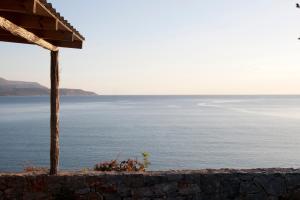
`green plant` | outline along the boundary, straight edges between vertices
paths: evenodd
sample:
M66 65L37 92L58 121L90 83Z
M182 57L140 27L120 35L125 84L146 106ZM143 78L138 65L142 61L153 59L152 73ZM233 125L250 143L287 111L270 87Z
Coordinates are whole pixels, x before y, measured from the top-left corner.
M143 157L144 167L147 169L150 165L151 164L149 160L150 154L147 152L143 152L142 155Z
M148 168L150 164L149 160L150 154L146 152L142 152L143 160L142 162L137 159L129 159L122 161L117 160L117 159L109 161L101 162L95 165L94 170L99 171L109 171L128 172L144 172Z

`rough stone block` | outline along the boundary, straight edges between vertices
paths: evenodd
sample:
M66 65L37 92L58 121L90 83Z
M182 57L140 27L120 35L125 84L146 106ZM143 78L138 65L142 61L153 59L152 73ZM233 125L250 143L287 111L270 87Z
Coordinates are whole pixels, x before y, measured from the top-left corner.
M261 176L256 176L254 179L254 183L259 186L270 196L283 196L285 195L287 190L286 187L284 178L280 176L274 175L270 176L266 175L259 175Z
M258 187L255 183L251 182L248 182L242 181L240 185L240 192L243 196L244 193L245 195L250 194L255 194L261 192L263 192L261 187Z
M41 199L58 200L100 200L121 199L125 200L148 199L159 200L157 199L200 200L275 200L300 200L300 170L286 169L274 169L230 170L224 169L220 170L182 171L163 172L135 173L100 173L78 174L74 173L55 176L29 174L9 175L0 175L0 200L4 200L33 199L37 200Z

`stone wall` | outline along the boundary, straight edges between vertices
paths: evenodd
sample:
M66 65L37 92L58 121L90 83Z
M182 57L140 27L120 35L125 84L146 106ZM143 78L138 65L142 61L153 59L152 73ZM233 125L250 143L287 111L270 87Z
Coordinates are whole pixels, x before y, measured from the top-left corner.
M25 200L44 199L63 200L80 199L89 200L104 200L116 199L120 200L141 199L145 200L156 199L175 199L180 200L189 199L212 200L226 199L261 200L282 200L289 199L293 200L300 199L300 170L292 169L268 169L236 170L224 169L222 170L179 171L136 173L97 173L93 172L87 173L61 173L57 176L50 176L43 174L0 174L0 200Z

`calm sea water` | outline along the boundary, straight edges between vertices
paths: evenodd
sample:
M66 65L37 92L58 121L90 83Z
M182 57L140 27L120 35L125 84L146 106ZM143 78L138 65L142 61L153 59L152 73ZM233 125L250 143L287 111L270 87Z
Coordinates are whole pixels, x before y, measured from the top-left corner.
M92 167L96 162L117 158L140 157L140 153L145 151L151 154L151 170L214 168L221 168L225 167L236 168L271 167L300 167L300 96L100 96L96 97L61 97L61 157L60 168L65 169L78 169L86 167ZM29 163L40 166L48 166L49 162L49 97L0 97L0 171L21 171L24 164Z

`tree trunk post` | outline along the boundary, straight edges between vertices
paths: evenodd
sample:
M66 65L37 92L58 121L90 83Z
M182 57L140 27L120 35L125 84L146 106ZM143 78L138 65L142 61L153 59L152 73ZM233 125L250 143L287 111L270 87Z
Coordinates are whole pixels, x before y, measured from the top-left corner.
M50 100L51 106L50 127L51 131L50 154L50 175L56 175L58 170L59 160L59 69L58 58L59 52L57 51L51 51L51 71L50 69L51 83Z

